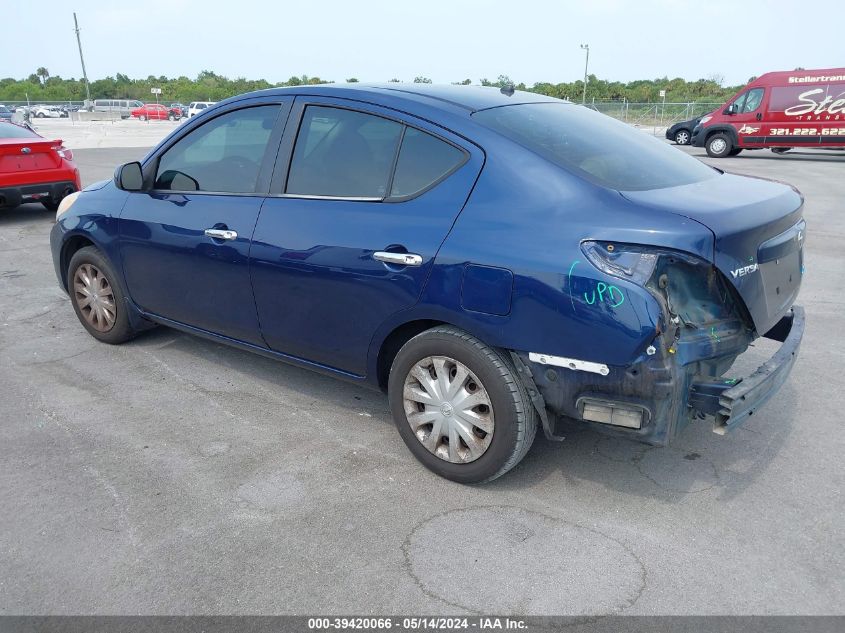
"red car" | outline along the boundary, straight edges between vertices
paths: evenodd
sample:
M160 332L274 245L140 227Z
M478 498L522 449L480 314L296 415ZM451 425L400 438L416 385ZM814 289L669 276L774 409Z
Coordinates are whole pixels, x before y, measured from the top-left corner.
M153 120L163 120L167 119L172 121L180 119L182 115L180 108L169 108L161 104L144 104L144 105L131 111L131 116L143 121L148 119Z
M62 145L62 140L48 140L26 127L7 122L0 122L0 208L11 208L27 202L41 202L48 210L56 211L62 199L71 193L80 190L81 186L79 171L73 161L72 151Z

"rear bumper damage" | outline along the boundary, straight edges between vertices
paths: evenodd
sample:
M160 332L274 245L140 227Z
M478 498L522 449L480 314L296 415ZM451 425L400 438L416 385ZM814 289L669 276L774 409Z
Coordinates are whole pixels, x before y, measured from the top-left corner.
M689 406L695 411L714 418L714 432L722 434L735 428L752 415L775 394L788 377L796 359L804 333L805 317L803 307L793 306L789 314L783 317L774 328L763 336L783 343L775 354L748 377L738 379L702 380L693 383L690 390Z
M711 418L714 432L722 434L735 428L757 411L785 382L795 362L804 332L804 309L794 305L789 313L763 337L783 342L777 352L749 376L733 378L725 375L737 357L746 350L755 335L740 321L727 321L708 328L688 332L679 340L659 336L645 353L626 367L602 366L594 371L574 368L562 361L572 360L527 353L514 353L514 361L541 416L545 433L551 439L562 439L567 421L575 420L608 434L630 438L654 445L665 445L692 420Z

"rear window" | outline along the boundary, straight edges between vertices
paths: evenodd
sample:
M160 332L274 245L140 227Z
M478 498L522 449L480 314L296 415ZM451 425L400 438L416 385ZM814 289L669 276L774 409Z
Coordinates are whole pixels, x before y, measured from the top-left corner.
M2 123L0 126L0 138L39 138L39 135L23 127L9 123Z
M564 103L540 103L499 107L476 112L472 117L477 121L561 167L602 186L617 190L648 190L684 185L716 177L718 172L645 132L633 128L626 124L581 106Z

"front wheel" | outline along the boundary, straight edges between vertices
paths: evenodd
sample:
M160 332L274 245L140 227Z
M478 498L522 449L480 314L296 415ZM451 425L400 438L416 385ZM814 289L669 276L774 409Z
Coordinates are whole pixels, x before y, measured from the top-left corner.
M139 118L140 121L145 121L147 117L144 115L140 115Z
M176 118L173 114L169 114L168 116L168 120L173 121L177 120L176 119Z
M425 331L407 342L397 354L390 371L388 393L391 410L400 435L414 456L433 472L450 480L467 484L488 482L506 473L522 460L536 437L537 413L509 358L470 335L453 327L443 326Z
M78 250L72 257L68 267L68 290L74 310L82 324L91 336L100 341L111 344L119 344L131 339L135 334L129 323L129 317L123 293L117 281L118 277L111 265L95 247L90 246Z
M676 144L681 145L688 145L690 142L690 135L689 131L685 129L680 129L682 130L677 131L675 135L675 139Z
M725 133L716 133L706 140L706 148L707 154L711 157L720 158L728 156L733 148L731 140Z

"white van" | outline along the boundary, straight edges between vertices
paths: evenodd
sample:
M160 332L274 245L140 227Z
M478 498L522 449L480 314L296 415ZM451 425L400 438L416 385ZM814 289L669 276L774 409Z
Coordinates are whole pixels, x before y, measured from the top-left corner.
M103 112L112 113L119 116L123 119L128 119L131 115L131 111L139 107L143 107L143 103L137 100L117 99L96 99L93 104L93 112Z
M188 116L189 118L201 112L205 109L211 106L217 102L190 102L188 109Z

